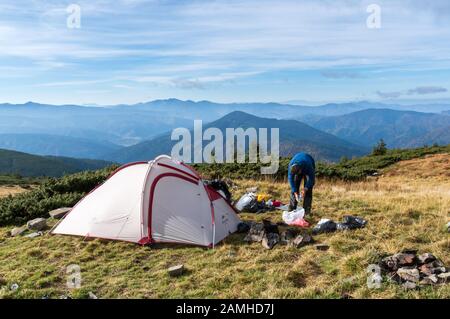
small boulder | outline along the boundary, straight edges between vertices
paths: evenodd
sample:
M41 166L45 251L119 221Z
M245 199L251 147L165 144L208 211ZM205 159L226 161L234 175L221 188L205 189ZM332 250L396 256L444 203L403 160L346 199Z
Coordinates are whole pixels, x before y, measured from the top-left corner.
M291 241L289 245L293 247L298 248L306 245L312 242L313 240L311 236L307 234L301 234L303 235L298 235L296 238Z
M248 233L244 239L244 241L249 242L260 242L262 241L264 237L266 232L265 233L264 225L260 223L253 223L250 227L250 229Z
M89 291L88 295L89 299L98 299L98 298L93 292Z
M429 275L431 276L424 277L420 282L421 285L432 285L437 284L439 279L438 279L436 275Z
M27 229L27 227L25 226L21 226L23 227L18 227L14 228L10 231L10 235L11 237L15 237L23 234Z
M72 208L68 207L62 207L64 208L60 208L50 211L49 213L50 217L54 218L55 219L60 219L64 217Z
M425 264L430 263L436 260L436 257L433 255L429 253L423 253L425 254L418 255L417 258L420 264Z
M412 253L399 253L392 256L398 260L398 265L401 266L409 266L414 264L416 260L416 255Z
M4 278L0 276L0 287L1 287L7 284L7 282Z
M178 265L176 265L168 268L168 274L172 277L176 277L182 275L184 271L184 265L182 264Z
M37 218L27 222L27 225L28 229L38 231L44 230L47 226L47 224L46 219L42 218Z
M280 236L276 233L268 233L263 237L262 242L262 246L265 248L270 250L271 249L280 241Z
M420 276L419 270L415 268L408 268L402 267L404 268L400 268L397 270L397 274L403 281L407 281L415 283L419 282Z
M284 244L290 244L291 241L297 236L297 232L291 229L288 229L282 232L281 231L280 238L280 242Z
M38 232L34 232L29 234L23 237L30 238L35 238L43 235L44 234L40 231Z
M417 287L416 283L408 281L407 281L402 284L402 287L407 290L413 290L417 288Z
M441 273L437 275L437 276L441 282L445 283L450 281L450 272L444 272L446 273Z

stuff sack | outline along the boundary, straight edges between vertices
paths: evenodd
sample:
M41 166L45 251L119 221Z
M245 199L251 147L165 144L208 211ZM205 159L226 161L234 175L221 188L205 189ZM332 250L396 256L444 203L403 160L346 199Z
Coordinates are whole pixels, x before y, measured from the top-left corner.
M254 213L258 211L258 206L257 197L255 193L246 193L241 197L235 205L235 208L240 212L250 212Z

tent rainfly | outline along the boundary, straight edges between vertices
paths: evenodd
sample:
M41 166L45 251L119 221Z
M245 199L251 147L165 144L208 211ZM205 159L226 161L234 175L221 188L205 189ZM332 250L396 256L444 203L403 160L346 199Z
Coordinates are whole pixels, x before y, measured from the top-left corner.
M79 202L75 206L51 233L126 241L142 244L163 243L181 243L212 247L232 233L237 230L237 226L240 221L233 207L215 190L209 186L204 184L198 173L191 167L168 156L163 155L150 162L138 162L125 165L116 170L105 182L90 193Z

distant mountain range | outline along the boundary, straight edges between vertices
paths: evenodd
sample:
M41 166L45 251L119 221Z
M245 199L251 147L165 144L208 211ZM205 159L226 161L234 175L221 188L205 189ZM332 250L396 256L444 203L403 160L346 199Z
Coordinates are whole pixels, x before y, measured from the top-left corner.
M434 143L441 144L450 144L450 116L430 113L422 113L410 111L402 111L386 109L369 109L339 116L327 117L316 119L310 119L311 125L316 128L337 136L344 139L360 145L373 145L382 138L387 143L388 147L397 148L418 147L426 144L430 145Z
M241 128L245 129L252 127L257 129L262 128L267 128L270 133L270 128L279 128L280 136L280 156L290 156L300 151L304 151L308 152L320 160L329 161L337 161L343 156L351 157L365 155L370 149L353 144L330 134L323 132L303 123L293 120L281 120L257 117L240 111L235 111L213 122L203 126L204 131L211 126L220 129L225 137L225 128ZM136 145L124 148L105 156L104 159L121 163L152 159L158 155L163 154L170 154L173 146L178 141L171 141L171 134L167 133L151 140L140 143Z
M52 177L59 177L63 175L88 170L97 170L112 165L111 162L96 160L75 159L71 158L61 157L42 156L32 155L20 152L0 149L0 175L11 174L18 174L22 176L29 177L45 176Z
M99 158L105 154L117 150L122 147L107 141L98 141L80 138L66 136L39 134L0 134L0 149L6 149L39 155L43 155L62 156L78 158Z
M445 144L450 143L449 131L450 105L435 103L407 106L407 105L386 104L363 101L357 102L311 106L270 103L215 103L207 101L183 101L175 99L168 99L130 105L97 106L62 105L60 106L41 104L31 102L23 104L0 104L0 148L19 151L32 154L108 160L123 162L138 159L150 159L162 153L169 153L173 144L167 137L173 128L182 127L192 129L193 120L199 119L203 120L205 128L216 126L220 128L231 127L279 127L281 134L280 138L282 155L289 155L299 150L305 150L314 154L319 158L330 161L338 160L342 155L351 156L364 154L382 137L390 148L395 147L402 148L435 144Z
M56 106L30 102L23 104L0 104L0 134L41 134L73 137L87 139L93 141L106 141L124 146L130 146L157 136L176 127L190 127L194 119L201 119L206 122L214 121L234 111L241 111L261 117L283 119L292 119L304 116L337 116L367 109L379 109L386 108L400 110L412 110L439 113L450 109L450 105L438 104L407 106L401 105L376 103L364 101L338 104L327 104L319 106L307 106L271 103L233 103L225 104L206 101L184 101L176 99L167 99L129 105L120 105L100 107L71 105Z

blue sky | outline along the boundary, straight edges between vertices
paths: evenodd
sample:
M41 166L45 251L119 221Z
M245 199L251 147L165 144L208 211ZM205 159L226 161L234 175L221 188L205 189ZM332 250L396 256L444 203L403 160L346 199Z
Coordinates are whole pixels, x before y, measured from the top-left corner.
M218 0L214 1L104 0L1 0L0 5L0 102L22 103L30 100L45 103L109 104L132 103L165 98L173 98L222 102L295 101L314 103L362 100L387 101L433 101L450 100L450 2L446 0L421 1L417 0L360 1L356 0L291 0ZM368 4L377 3L381 9L381 29L369 29L366 24ZM81 29L67 28L67 6L73 3L81 7Z

